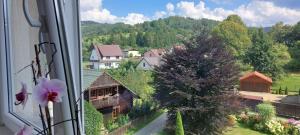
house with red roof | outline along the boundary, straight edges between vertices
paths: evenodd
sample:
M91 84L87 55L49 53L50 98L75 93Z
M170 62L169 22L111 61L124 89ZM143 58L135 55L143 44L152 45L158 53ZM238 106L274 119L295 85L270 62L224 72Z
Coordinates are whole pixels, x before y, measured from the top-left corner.
M123 58L123 53L119 45L94 45L94 47L91 54L90 59L91 64L91 68L96 69L103 69L118 68L120 63Z
M271 78L263 74L256 71L249 73L245 75L240 78L240 91L246 91L261 92L265 92L269 93L271 92L272 80Z
M159 48L161 49L152 49L144 53L144 57L162 57L166 52L166 50L164 49Z

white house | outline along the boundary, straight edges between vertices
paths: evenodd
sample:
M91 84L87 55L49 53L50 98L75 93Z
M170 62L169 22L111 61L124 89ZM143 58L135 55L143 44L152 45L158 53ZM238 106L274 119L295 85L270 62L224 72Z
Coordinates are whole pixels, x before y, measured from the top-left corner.
M90 57L90 61L93 69L103 69L118 68L120 63L123 58L123 54L121 49L120 49L119 45L94 45L94 49L93 49Z
M161 64L161 57L144 57L139 63L137 67L137 69L146 70L153 70L155 66L160 66Z

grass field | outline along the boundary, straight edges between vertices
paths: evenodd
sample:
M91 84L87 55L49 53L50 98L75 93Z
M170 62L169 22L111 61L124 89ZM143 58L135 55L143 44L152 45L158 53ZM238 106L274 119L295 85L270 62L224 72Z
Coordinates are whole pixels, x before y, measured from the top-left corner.
M289 92L292 92L293 94L297 94L300 88L300 73L291 73L286 76L282 78L282 79L275 82L272 87L273 90L279 89L281 87L283 91L287 86Z
M164 110L159 110L152 114L147 117L146 118L145 120L137 125L134 126L128 129L126 135L132 135L144 127L158 117L163 113L164 113Z
M237 123L237 125L232 128L228 129L228 131L223 135L266 135L268 134L261 133L250 129L239 123Z

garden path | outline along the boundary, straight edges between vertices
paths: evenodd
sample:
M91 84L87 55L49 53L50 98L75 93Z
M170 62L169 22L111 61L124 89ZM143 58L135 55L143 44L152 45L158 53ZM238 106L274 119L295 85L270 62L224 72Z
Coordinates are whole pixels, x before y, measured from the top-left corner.
M134 134L135 135L155 135L159 132L162 131L166 124L167 118L167 113L165 112L158 117L143 128Z

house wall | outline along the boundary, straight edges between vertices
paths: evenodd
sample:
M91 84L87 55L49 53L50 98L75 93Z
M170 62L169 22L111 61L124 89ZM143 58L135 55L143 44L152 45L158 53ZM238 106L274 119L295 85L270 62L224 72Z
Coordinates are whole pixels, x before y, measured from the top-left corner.
M142 59L139 64L138 63L137 69L148 70L153 70L153 67L152 66L148 64L148 61L147 63L145 59Z
M99 58L95 49L93 49L90 57L90 61L98 61L99 59Z
M90 62L91 64L93 69L103 69L118 68L120 63L123 58L122 56L118 56L120 57L118 58L115 56L109 57L109 59L106 58L108 57L104 57L98 56L98 55L95 49L93 49L90 57ZM111 63L110 66L105 64L106 63Z
M261 92L265 92L270 93L271 91L271 86L272 84L258 77L254 76L254 77L247 78L246 80L241 80L240 83L240 90L242 91L246 91Z

